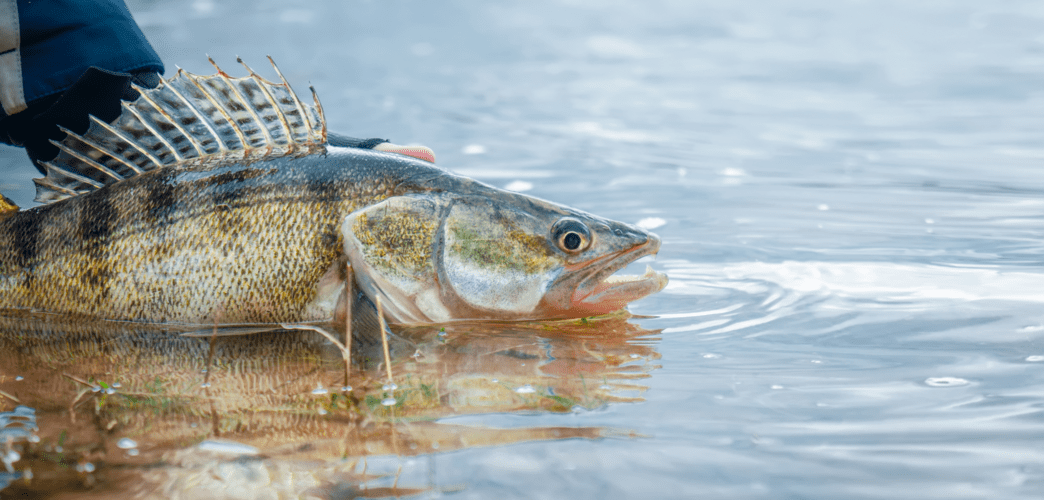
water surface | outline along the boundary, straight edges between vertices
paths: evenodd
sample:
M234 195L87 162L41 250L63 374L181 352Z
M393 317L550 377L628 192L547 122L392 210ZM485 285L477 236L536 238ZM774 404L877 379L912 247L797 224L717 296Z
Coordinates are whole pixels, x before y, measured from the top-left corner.
M1037 498L1044 489L1044 179L1044 127L1044 9L1039 2L899 1L677 2L546 1L498 4L397 2L134 2L129 5L169 68L211 73L205 52L234 75L236 54L271 78L263 56L270 53L299 92L314 84L335 132L432 146L442 166L487 182L654 229L665 241L653 267L671 276L667 290L630 306L635 318L616 317L587 324L476 326L470 330L414 332L428 357L400 363L410 395L397 413L363 397L337 399L337 353L310 336L266 339L283 357L266 354L264 341L222 349L210 388L202 388L207 342L172 338L182 354L152 361L126 331L93 331L72 345L6 341L0 390L33 403L41 452L11 468L37 467L32 483L19 478L1 495L36 488L80 494L111 492L237 498L310 493L325 498L406 495L470 498ZM222 393L222 408L144 411L122 402L111 430L105 420L69 423L69 403L85 386L61 374L121 383L160 402ZM16 150L3 149L4 192L27 207L31 172ZM354 393L384 397L380 371L359 376ZM52 456L63 429L83 447L73 459ZM177 390L148 386L158 367ZM132 458L118 445L125 436L141 446ZM227 450L214 435L251 448ZM84 393L85 406L101 399Z

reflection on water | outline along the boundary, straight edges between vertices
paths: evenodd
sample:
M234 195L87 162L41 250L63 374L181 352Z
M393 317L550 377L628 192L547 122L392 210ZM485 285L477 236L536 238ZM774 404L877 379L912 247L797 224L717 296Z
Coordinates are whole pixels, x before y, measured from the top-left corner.
M94 494L134 491L159 498L223 497L238 489L262 495L373 496L403 495L445 487L432 476L428 484L404 486L396 479L404 464L386 458L426 455L428 463L414 467L434 467L435 453L520 442L633 436L632 431L595 427L550 427L494 428L434 422L441 417L492 412L568 412L602 407L609 403L642 401L640 379L656 368L655 333L631 324L625 314L567 322L520 324L459 323L440 327L417 327L400 333L417 345L416 353L393 360L394 387L385 379L382 365L352 373L346 387L341 356L318 333L299 330L215 339L212 355L210 339L183 336L178 332L125 323L93 323L52 315L9 314L1 322L0 365L5 367L1 387L5 474L0 479L12 483L4 493L40 493L71 488ZM373 482L392 474L392 486Z

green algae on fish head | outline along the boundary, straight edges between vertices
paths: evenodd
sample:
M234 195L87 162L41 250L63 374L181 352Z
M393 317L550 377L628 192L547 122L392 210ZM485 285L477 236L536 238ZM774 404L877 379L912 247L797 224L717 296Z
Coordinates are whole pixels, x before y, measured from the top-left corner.
M384 210L373 214L361 213L353 225L353 231L361 243L366 259L388 272L402 275L431 273L433 269L431 246L432 237L437 227L437 221L428 220L421 215L407 210Z

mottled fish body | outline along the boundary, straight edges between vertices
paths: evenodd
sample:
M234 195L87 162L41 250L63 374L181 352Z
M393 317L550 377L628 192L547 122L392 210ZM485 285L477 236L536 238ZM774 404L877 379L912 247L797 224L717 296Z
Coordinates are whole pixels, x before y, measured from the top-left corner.
M70 133L44 179L38 180L38 198L50 204L7 215L0 222L0 308L45 311L109 320L180 324L272 324L329 320L349 302L345 290L358 289L370 299L380 297L392 323L427 323L466 319L535 319L585 316L613 310L665 286L666 277L655 273L614 281L607 276L640 256L655 253L660 240L642 230L524 195L503 191L403 155L329 145L321 107L303 105L286 84L269 83L256 75L234 79L220 72L208 78L183 73L131 103L112 125L95 120L84 135Z

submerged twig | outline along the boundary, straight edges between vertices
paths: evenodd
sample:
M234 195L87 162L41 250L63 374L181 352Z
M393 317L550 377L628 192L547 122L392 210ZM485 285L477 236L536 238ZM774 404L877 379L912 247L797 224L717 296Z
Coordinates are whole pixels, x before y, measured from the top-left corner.
M375 295L377 312L378 312L378 319L381 330L384 357L388 380L390 384L394 383L393 379L388 342L387 333L387 326L385 322L380 297L379 295Z
M21 403L21 401L16 397L10 394L3 391L0 391L0 395L12 400L17 403Z
M76 396L72 401L69 406L68 412L69 412L70 421L73 425L76 423L75 410L78 405L77 403L83 396L89 392L89 389L81 389Z
M350 263L347 267L347 275L344 292L346 297L347 303L345 309L345 335L344 342L346 363L345 363L344 386L348 387L349 383L352 336L352 305L354 301L354 293L353 286L354 278Z
M92 384L78 377L71 375L67 373L62 373L62 376L88 387L94 387L94 384Z

